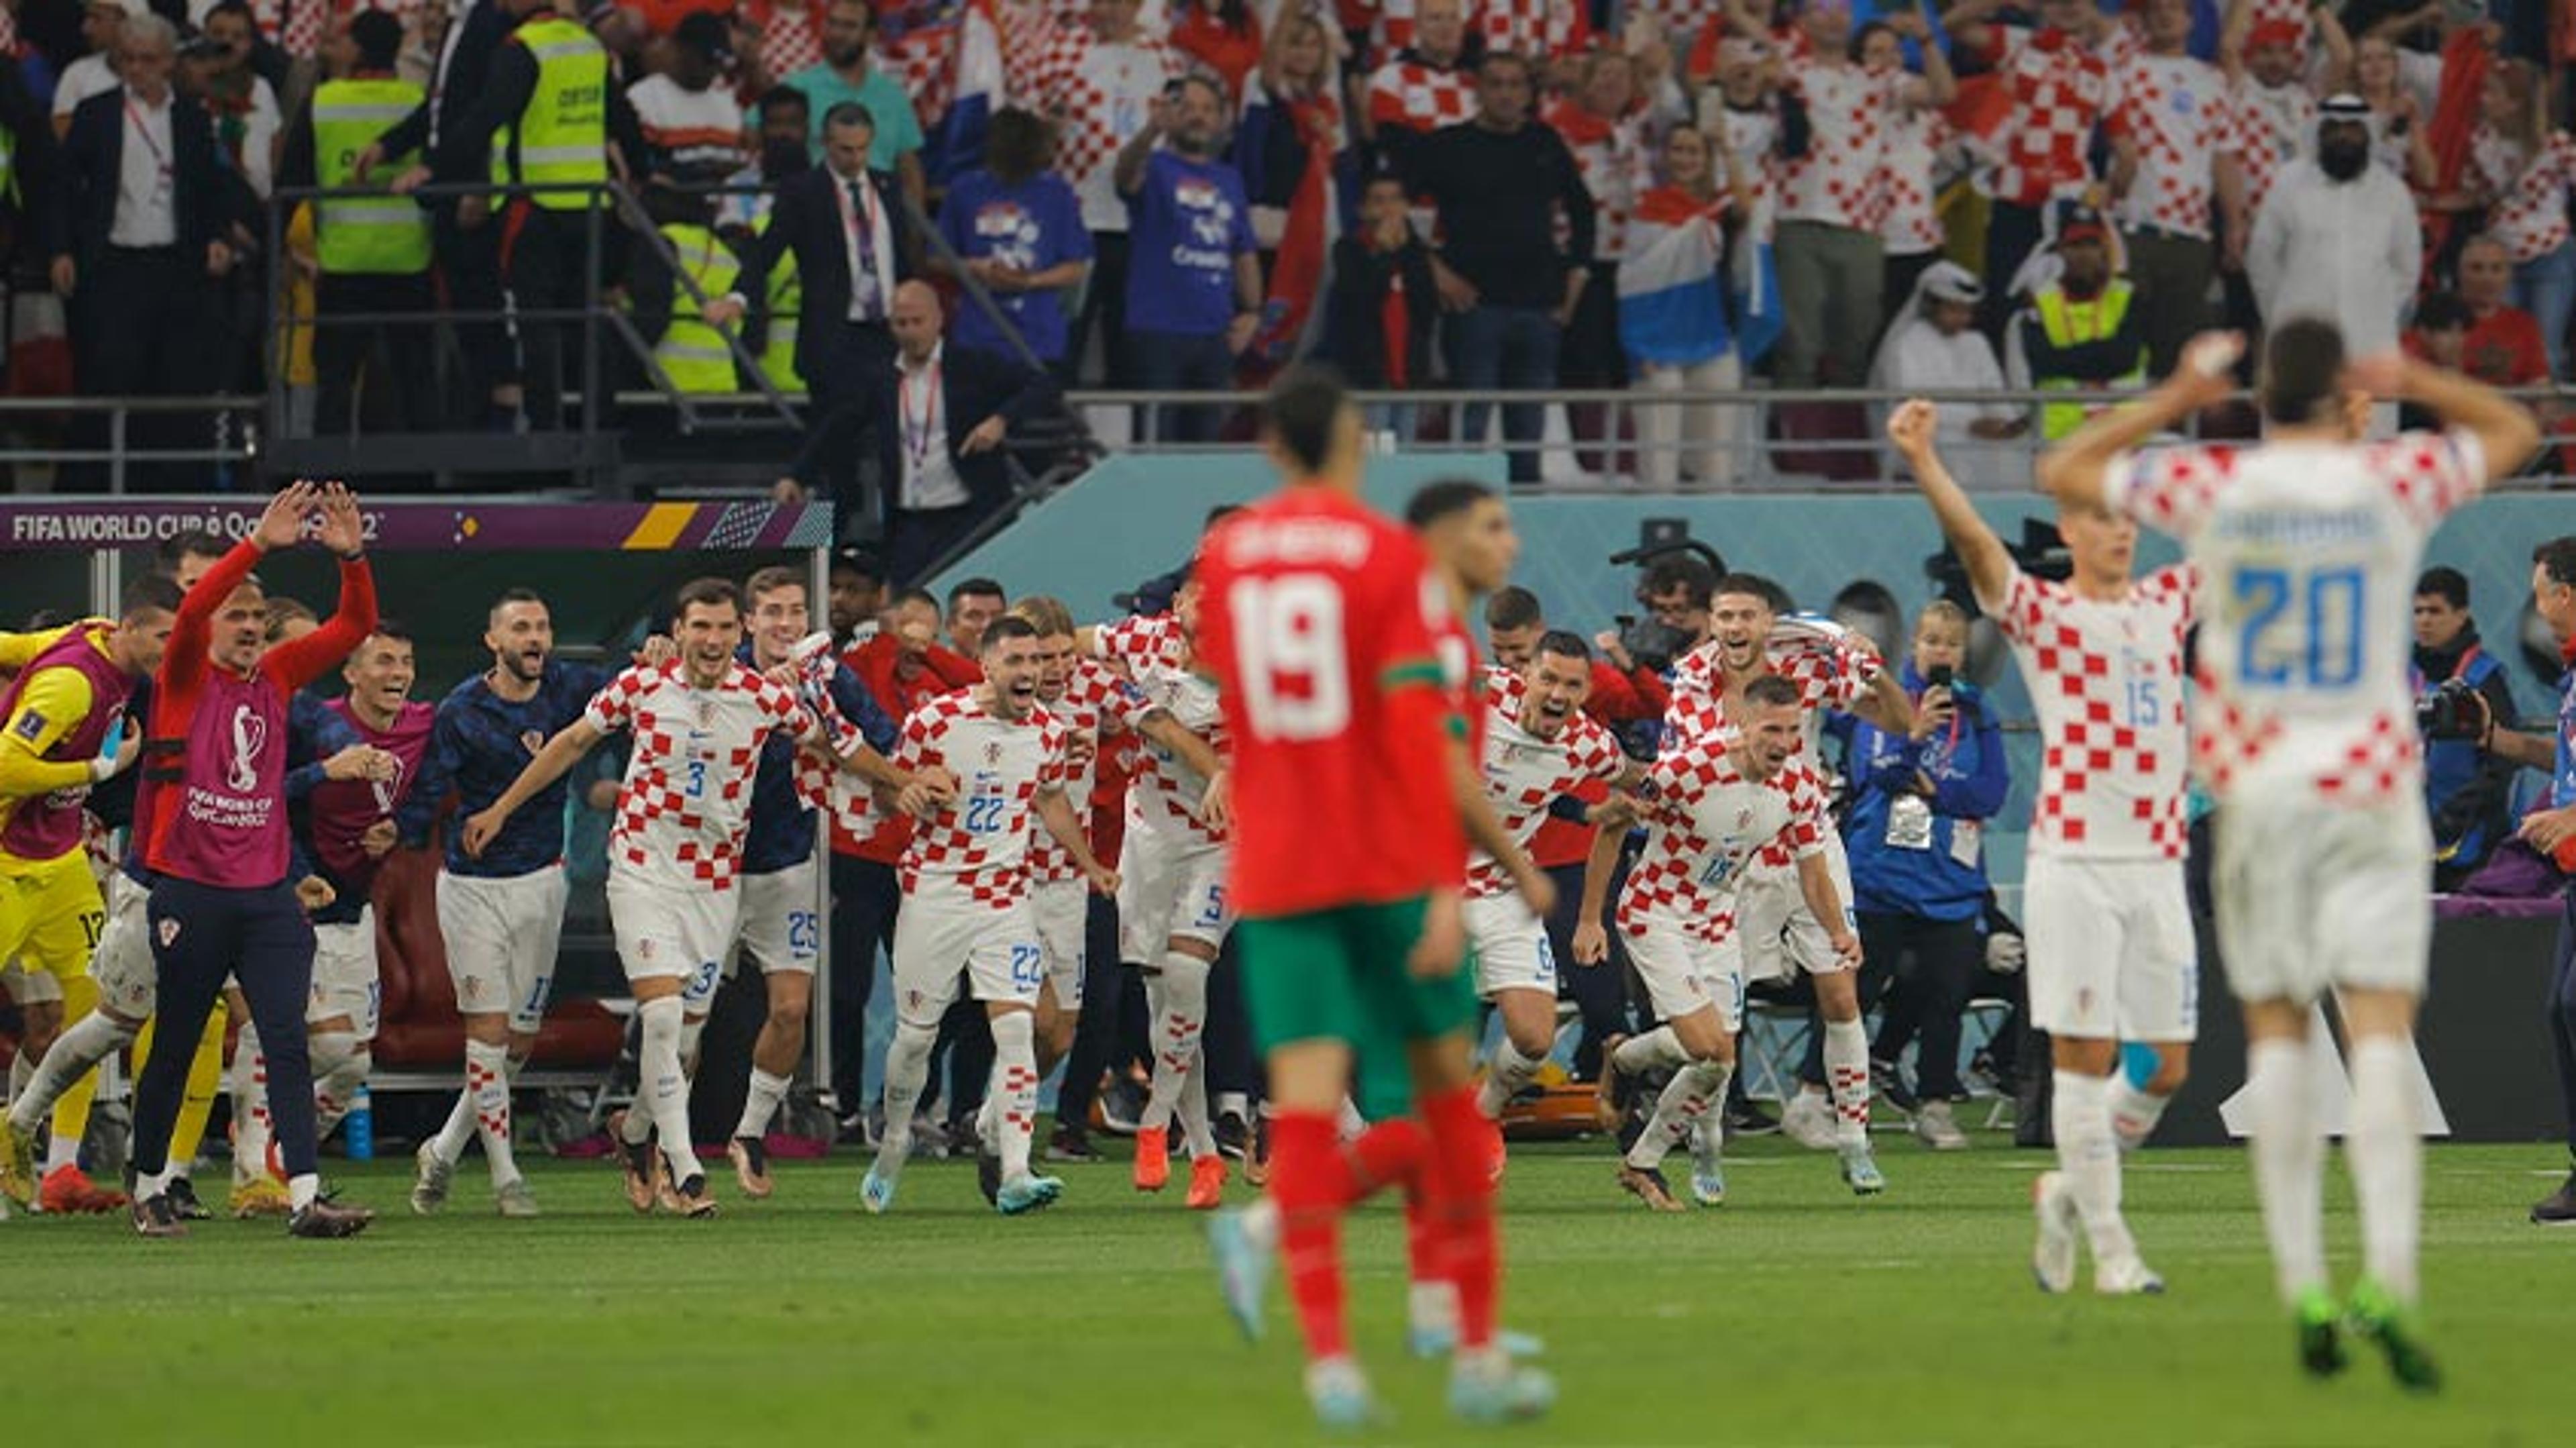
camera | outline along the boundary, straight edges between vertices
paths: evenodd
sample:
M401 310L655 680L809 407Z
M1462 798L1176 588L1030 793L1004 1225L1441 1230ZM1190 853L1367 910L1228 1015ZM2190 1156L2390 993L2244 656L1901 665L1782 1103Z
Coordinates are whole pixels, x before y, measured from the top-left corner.
M1615 616L1622 646L1640 668L1659 673L1668 668L1694 645L1693 637L1682 629L1663 623L1652 617L1623 614Z
M2486 710L2474 686L2461 679L2449 679L2416 700L2416 719L2420 733L2430 740L2443 741L2476 739L2482 734L2486 719Z

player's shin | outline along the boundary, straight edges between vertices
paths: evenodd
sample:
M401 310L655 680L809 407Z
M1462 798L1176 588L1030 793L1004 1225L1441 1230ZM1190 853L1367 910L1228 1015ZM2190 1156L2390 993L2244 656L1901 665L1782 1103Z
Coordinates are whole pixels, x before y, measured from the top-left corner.
M677 995L666 995L644 1002L637 1008L642 1027L639 1064L643 1097L675 1184L703 1174L691 1144L688 1114L688 1082L681 1049L684 1007Z
M792 1084L789 1077L772 1074L755 1064L750 1071L743 1114L733 1134L737 1138L759 1139L765 1136Z
M328 1030L312 1033L309 1041L314 1075L317 1136L327 1137L351 1108L357 1088L364 1082L372 1060L364 1045L352 1030Z
M2323 1291L2327 1282L2322 1243L2321 1184L2325 1143L2313 1114L2307 1061L2308 1043L2300 1038L2259 1038L2250 1044L2246 1093L2251 1117L2254 1173L2282 1301L2295 1308L2306 1293Z
M172 1136L171 1164L182 1176L186 1175L202 1144L216 1099L224 1092L224 1050L229 1008L220 999L209 1015L191 1062Z
M465 1100L471 1112L473 1134L481 1140L496 1190L521 1178L513 1153L512 1097L509 1080L508 1051L506 1045L469 1039L466 1045L466 1077Z
M1278 1234L1286 1283L1296 1309L1311 1361L1341 1358L1349 1353L1339 1246L1339 1225L1344 1206L1354 1193L1349 1168L1337 1141L1333 1117L1326 1113L1283 1109L1273 1122L1273 1173L1270 1192L1278 1207Z
M137 1041L136 1029L103 1012L95 1012L74 1024L58 1037L41 1064L33 1064L27 1084L16 1096L9 1113L11 1123L30 1133L53 1112L58 1135L65 1130L63 1116L57 1105L74 1084L91 1075L97 1063Z
M2407 1036L2374 1034L2355 1038L2349 1051L2353 1098L2345 1148L2358 1202L2366 1275L2403 1304L2414 1304L2418 1293L2417 1254L2422 1183L2422 1147L2413 1043Z
M890 1178L899 1172L910 1150L914 1114L928 1078L930 1059L937 1035L936 1024L918 1025L910 1021L900 1021L888 1050L884 1071L883 1096L884 1123L875 1170L881 1176Z
M1441 1236L1446 1272L1456 1290L1458 1351L1463 1356L1487 1352L1493 1344L1498 1301L1499 1251L1493 1200L1494 1188L1489 1141L1494 1127L1477 1106L1473 1087L1459 1086L1422 1099L1421 1111L1432 1142L1432 1156L1424 1176L1430 1206Z
M1205 1021L1210 963L1184 951L1168 951L1158 974L1160 989L1152 1023L1152 1075L1148 1098L1140 1124L1148 1128L1168 1127L1180 1099L1184 1081L1198 1068L1200 1041Z
M2061 1169L2086 1231L2097 1264L2122 1260L2135 1252L2135 1245L2122 1219L2120 1158L2109 1109L2110 1080L2102 1076L2060 1068L2052 1077L2052 1122Z
M1836 1140L1844 1146L1867 1143L1871 1088L1866 1029L1861 1019L1856 1016L1848 1021L1825 1020L1823 1053L1834 1111Z
M1657 1168L1668 1153L1686 1143L1698 1121L1722 1101L1733 1070L1732 1063L1709 1061L1690 1063L1674 1074L1657 1100L1653 1115L1626 1156L1627 1164L1642 1171Z
M2111 1077L2109 1104L2112 1127L2120 1149L2123 1153L2136 1151L2151 1137L2171 1099L2171 1095L2151 1093L2137 1086L2123 1069Z
M1035 1056L1034 1018L1030 1012L1014 1010L995 1015L990 1022L996 1053L989 1092L997 1118L996 1130L1004 1182L1028 1175L1038 1090Z
M1479 1106L1488 1117L1499 1118L1506 1106L1536 1075L1544 1063L1545 1057L1533 1057L1522 1053L1507 1034L1497 1046L1479 1093Z
M269 1160L274 1133L267 1088L268 1078L267 1058L256 1022L245 1023L235 1041L230 1081L233 1115L232 1141L235 1185L248 1184L271 1174Z

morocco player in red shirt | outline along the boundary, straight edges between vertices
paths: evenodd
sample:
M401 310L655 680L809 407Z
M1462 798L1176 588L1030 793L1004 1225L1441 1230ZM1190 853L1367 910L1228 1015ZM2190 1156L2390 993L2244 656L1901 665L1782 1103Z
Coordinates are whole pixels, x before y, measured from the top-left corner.
M1460 887L1467 850L1444 733L1457 723L1434 635L1450 608L1417 540L1360 502L1361 424L1341 385L1328 374L1299 367L1275 382L1265 405L1264 443L1290 484L1225 521L1203 547L1202 650L1220 678L1233 753L1235 845L1228 898L1239 911L1244 983L1256 1036L1266 1053L1274 1117L1271 1189L1289 1284L1308 1343L1307 1395L1326 1426L1362 1426L1378 1414L1347 1337L1338 1249L1339 1217L1367 1192L1404 1180L1424 1194L1458 1293L1459 1329L1451 1408L1475 1422L1537 1416L1554 1401L1547 1375L1513 1363L1494 1341L1498 1274L1489 1123L1478 1108L1467 1035L1477 1007L1463 957ZM1248 1331L1258 1331L1264 1259L1236 1214L1211 1224L1229 1305ZM1357 1065L1363 1114L1382 1123L1345 1150L1335 1122Z

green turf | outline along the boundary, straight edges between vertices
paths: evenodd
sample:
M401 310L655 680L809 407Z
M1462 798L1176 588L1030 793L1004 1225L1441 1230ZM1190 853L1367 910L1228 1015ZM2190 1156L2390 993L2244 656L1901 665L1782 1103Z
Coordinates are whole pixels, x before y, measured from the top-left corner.
M15 1341L14 1421L17 1441L70 1443L737 1444L1243 1445L1310 1441L1284 1301L1260 1347L1241 1344L1217 1308L1195 1221L1171 1193L1139 1199L1119 1164L1067 1169L1068 1199L1049 1214L1006 1222L984 1211L963 1164L915 1163L895 1216L860 1215L853 1157L781 1171L781 1196L758 1207L733 1200L712 1224L632 1217L607 1166L542 1165L533 1179L548 1216L525 1224L491 1218L471 1159L455 1209L430 1222L406 1214L401 1163L340 1169L347 1194L388 1214L354 1243L290 1243L275 1224L206 1223L186 1242L136 1241L119 1218L0 1223ZM1517 1152L1506 1191L1507 1321L1543 1335L1565 1395L1552 1425L1506 1431L1508 1440L1561 1444L2520 1444L2561 1440L2572 1391L2564 1351L2576 1240L2527 1225L2525 1205L2548 1189L2544 1149L2434 1148L2427 1168L2429 1323L2451 1383L2438 1401L2403 1397L2372 1358L2325 1386L2298 1377L2241 1156L2227 1151L2151 1151L2129 1177L2130 1221L2173 1290L2162 1300L2045 1299L2029 1283L2027 1183L2042 1159L1981 1136L1975 1151L1935 1158L1901 1137L1881 1140L1890 1194L1856 1203L1825 1158L1770 1140L1737 1151L1727 1208L1655 1218L1615 1191L1601 1150L1562 1146ZM1360 1347L1398 1419L1386 1443L1483 1442L1445 1420L1439 1368L1401 1358L1401 1230L1386 1208L1365 1212L1349 1236ZM2329 1182L2329 1245L2348 1275L2355 1223L2340 1172Z

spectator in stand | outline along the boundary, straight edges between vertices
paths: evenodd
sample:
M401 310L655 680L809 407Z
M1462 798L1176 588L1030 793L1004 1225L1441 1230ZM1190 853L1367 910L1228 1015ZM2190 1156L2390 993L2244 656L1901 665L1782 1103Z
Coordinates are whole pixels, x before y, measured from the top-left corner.
M2508 247L2488 233L2465 242L2459 254L2457 298L2462 316L2459 354L2451 365L2488 384L2500 387L2523 387L2546 383L2550 379L2549 359L2541 327L2530 313L2509 302L2513 273ZM2431 296L2418 306L2415 329L2420 333L2434 332L2445 319Z
M76 106L93 96L115 89L120 82L116 67L123 27L128 18L150 13L145 0L85 0L79 29L88 52L65 67L57 80L51 106L52 127L57 140L68 134Z
M1877 230L1883 207L1889 115L1910 102L1929 98L1925 84L1900 70L1868 71L1853 58L1851 14L1845 0L1813 0L1801 10L1783 81L1782 181L1775 257L1784 328L1776 364L1776 380L1782 388L1813 388L1823 379L1855 386L1865 375L1883 315L1884 251Z
M2037 0L2037 28L1989 22L2006 0L1968 0L1950 11L1945 22L1958 43L1986 59L2011 97L2012 108L1996 141L2002 155L1986 181L1992 204L1985 240L1985 278L1991 323L2008 315L2022 265L2041 244L2048 209L2057 201L2083 198L2097 182L2088 157L2096 129L2109 117L2119 97L2117 73L2136 44L2131 32L2105 14L2094 0Z
M1632 264L1659 273L1660 247L1697 247L1722 259L1727 251L1725 231L1741 227L1753 206L1753 191L1730 154L1697 129L1683 125L1672 130L1662 149L1663 184L1642 196L1626 241ZM1671 489L1685 477L1703 486L1720 487L1731 481L1741 408L1721 404L1651 404L1638 411L1639 478L1648 488ZM1623 325L1623 339L1638 368L1638 386L1647 392L1732 391L1743 385L1741 358L1726 325L1723 269L1704 281L1705 315L1715 326L1686 328L1681 336L1657 334L1649 341L1643 326Z
M724 17L706 10L683 15L669 39L669 69L634 82L627 93L644 141L643 167L647 183L693 186L722 184L743 166L748 156L741 109L731 81L737 60Z
M2322 317L2338 324L2350 356L2365 356L2397 346L2401 313L2412 296L2421 261L2421 231L2415 202L2402 181L2371 163L2367 107L2355 96L2337 95L2322 103L2315 157L2295 163L2283 176L2256 217L2245 265L2255 298L2267 325L2298 316Z
M2213 239L2213 203L2239 256L2249 229L2236 129L2220 72L2187 52L2192 26L2191 0L2149 0L2142 6L2144 49L2130 56L2118 75L2119 99L2107 121L2115 150L2108 189L2124 233L2130 275L2158 304L2144 320L2152 377L2163 377L2178 361L2184 344L2211 325L2209 294L2219 264Z
M818 160L828 148L826 129L831 111L845 103L860 104L874 121L867 168L895 176L905 197L917 206L923 202L926 187L920 157L923 138L911 100L899 78L873 66L870 47L875 34L875 13L868 0L832 0L825 12L822 31L823 59L787 76L782 83L806 94L814 127L810 140Z
M1905 70L1908 41L1922 61L1924 85L1885 118L1889 133L1879 176L1872 184L1885 211L1877 227L1883 254L1882 301L1891 309L1902 307L1922 272L1940 259L1948 238L1935 208L1939 156L1952 140L1952 128L1942 108L1956 95L1956 83L1942 47L1929 42L1933 31L1924 13L1892 8L1885 17L1862 26L1851 43L1857 60L1871 74ZM1892 311L1873 324L1883 328L1892 318Z
M1579 304L1594 247L1596 215L1574 159L1557 133L1530 120L1535 85L1530 63L1516 54L1492 54L1480 68L1476 119L1437 131L1416 150L1411 176L1415 190L1436 207L1442 240L1434 261L1435 278L1448 320L1443 335L1451 384L1476 393L1541 390L1556 385L1561 334ZM1537 482L1544 410L1536 403L1513 403L1503 409L1504 434L1512 442L1509 475L1516 484ZM1463 437L1478 442L1486 435L1491 404L1476 402L1465 408Z
M272 84L251 67L252 51L259 31L247 0L220 0L203 14L201 34L182 48L183 89L198 97L214 120L218 145L254 196L264 201L273 191L276 165L283 142L284 114Z
M1716 46L1715 82L1701 92L1698 110L1699 128L1719 144L1754 191L1755 207L1746 222L1749 239L1766 245L1772 242L1770 229L1777 200L1773 177L1781 130L1776 90L1779 74L1778 54L1758 38L1728 37Z
M1183 72L1181 58L1162 39L1139 28L1137 0L1091 0L1082 24L1061 26L1037 59L1031 86L1037 111L1056 125L1059 144L1056 163L1081 200L1082 222L1094 238L1095 256L1069 346L1069 358L1078 371L1096 335L1100 343L1103 371L1113 382L1128 383L1126 329L1130 217L1116 184L1117 160L1134 137L1150 123L1169 83Z
M2572 310L2576 312L2576 242L2571 242L2569 204L2576 181L2576 141L2553 123L2549 91L2541 72L2528 61L2504 58L2491 66L2480 99L2480 122L2473 136L2470 171L2478 201L2488 208L2487 233L2503 244L2513 265L2512 300L2539 323L2552 377L2566 377L2566 335Z
M1232 385L1234 360L1248 345L1261 318L1262 280L1241 176L1216 155L1227 104L1221 87L1204 77L1190 76L1174 82L1146 126L1127 143L1116 162L1115 183L1128 208L1133 247L1124 323L1129 353L1128 374L1137 386L1156 391L1222 391ZM1165 439L1205 444L1217 440L1220 416L1214 407L1177 407L1164 410L1157 432Z
M1416 145L1440 129L1474 119L1478 103L1476 64L1482 48L1470 52L1464 0L1419 0L1411 41L1369 77L1365 129L1379 152L1409 174Z
M727 185L763 189L728 194L719 199L718 227L752 234L766 229L777 187L814 167L808 144L811 104L804 93L781 83L762 93L754 109L755 125L751 163L727 178Z
M2428 732L2424 733L2426 802L2435 844L2433 889L2450 892L2478 871L2499 842L2511 836L2511 798L2518 767L2513 761L2481 753L2474 735ZM2504 659L2486 652L2471 611L2468 578L2454 568L2439 566L2426 570L2416 582L2412 606L2415 640L2410 679L2419 702L2452 685L2475 690L2484 700L2485 717L2512 722L2519 717ZM2462 719L2473 728L2481 718L2473 709L2460 711Z
M1024 350L1064 381L1071 381L1066 295L1083 284L1094 255L1092 236L1082 223L1081 202L1063 176L1051 168L1055 153L1055 129L1033 112L1012 107L994 115L988 133L983 166L954 180L942 202L938 221L945 241L1002 314L999 321L973 296L960 300L951 338L958 346L1016 358Z
M972 577L955 584L949 591L945 626L950 647L962 656L970 658L979 657L983 632L1009 609L1008 593L998 581L984 577Z
M1549 90L1569 90L1579 87L1581 67L1587 53L1600 53L1597 47L1620 37L1608 31L1596 37L1581 0L1482 0L1474 6L1470 23L1487 52L1509 52L1529 57L1545 78ZM1632 43L1639 31L1655 31L1651 18L1639 14L1624 26ZM1641 76L1638 93L1649 95Z
M1400 392L1415 389L1428 379L1438 298L1431 251L1414 232L1403 178L1388 170L1371 176L1363 189L1359 225L1334 243L1323 348L1354 390ZM1402 442L1415 438L1415 413L1411 403L1373 404L1366 424L1374 432L1391 432Z
M1193 69L1221 81L1229 108L1241 104L1246 79L1262 61L1264 50L1263 20L1248 0L1171 0L1171 13L1166 34L1170 44L1186 58Z
M1582 60L1568 96L1547 108L1546 119L1574 159L1595 216L1593 247L1582 260L1587 278L1566 328L1557 381L1566 388L1615 390L1627 386L1627 369L1620 338L1617 275L1638 199L1654 185L1653 164L1636 91L1633 61L1624 52L1598 49ZM1609 410L1596 405L1572 408L1574 433L1585 440L1600 440L1609 432ZM1615 446L1607 456L1586 460L1590 471L1616 473Z
M2132 283L2113 274L2109 258L2110 234L2100 212L2075 202L2060 208L2055 246L2058 274L2033 292L2030 305L2016 316L2007 338L2006 374L2015 390L2096 392L2143 387L2148 379L2144 313L2152 304ZM2071 434L2098 407L2077 401L2045 403L2040 418L2042 437L2052 440Z
M889 579L875 554L852 544L834 550L828 577L827 619L831 633L844 650L854 649L877 636L888 597Z
M1934 1150L1957 1150L1968 1144L1951 1115L1950 1103L1966 1095L1958 1076L1962 1012L1985 959L1984 908L1990 887L1981 843L1984 824L2002 810L2011 782L1999 724L1976 687L1956 677L1967 653L1969 620L1959 605L1938 600L1924 609L1899 680L1915 707L1911 732L1895 736L1849 714L1830 714L1825 730L1840 741L1853 795L1842 821L1864 954L1860 986L1863 1012L1891 988L1902 1001L1904 1023L1919 1032L1913 1132ZM1903 1046L1890 1031L1900 1013L1891 1002L1872 1064L1892 1071ZM1821 1031L1815 1031L1801 1075L1807 1091L1824 1092Z
M2258 219L2272 188L2290 166L2313 151L2320 95L2302 68L2301 57L2309 38L2309 25L2277 18L2257 23L2254 5L2238 0L2230 8L2220 56L2234 110L2249 226ZM2325 58L2323 69L2330 85L2338 83L2349 48L2348 36L2329 10L2316 9L2312 20Z
M1339 87L1332 49L1333 36L1314 15L1302 12L1284 13L1271 28L1260 66L1246 89L1231 154L1252 205L1252 227L1264 258L1265 278L1312 164L1320 160L1332 165L1326 185L1339 182L1339 164L1348 154L1350 135L1338 96Z
M2418 190L2431 190L2437 183L2439 164L2430 143L2429 104L2422 98L2409 70L2430 71L2422 93L2438 95L2441 64L2439 56L2401 49L2386 36L2374 33L2357 40L2354 50L2354 88L2372 111L2373 160Z
M1989 339L1974 325L1983 300L1983 286L1974 273L1954 262L1941 261L1926 270L1881 345L1868 382L1871 389L1901 396L2005 390L2006 377ZM1938 410L1939 449L1964 487L2021 489L2025 471L2003 445L2027 431L2029 419L2026 410L2001 401L1980 406L1945 401Z

